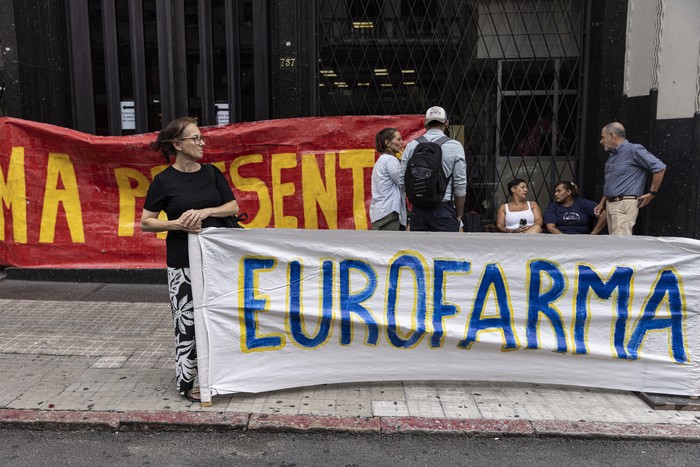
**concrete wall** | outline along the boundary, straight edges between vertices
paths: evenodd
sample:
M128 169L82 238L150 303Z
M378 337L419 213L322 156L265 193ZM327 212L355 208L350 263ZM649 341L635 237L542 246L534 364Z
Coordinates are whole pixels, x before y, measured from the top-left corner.
M645 96L654 88L658 89L657 119L692 118L695 112L700 111L700 0L630 0L628 10L625 71L625 93L628 97Z
M592 0L590 55L586 125L586 147L583 160L585 184L588 191L601 195L606 154L599 145L601 127L612 120L625 124L629 140L643 145L667 164L668 168L659 194L650 206L642 210L634 233L641 234L700 238L700 142L700 116L698 112L700 39L700 2L696 0Z
M14 9L13 2L8 1L0 2L0 87L3 87L2 94L0 98L0 116L15 116L21 114L20 93L20 83L18 66L17 45L14 16Z
M2 0L0 4L0 44L3 54L3 73L6 87L3 98L9 116L70 127L72 122L70 105L70 94L65 12L65 1L50 0L20 1Z

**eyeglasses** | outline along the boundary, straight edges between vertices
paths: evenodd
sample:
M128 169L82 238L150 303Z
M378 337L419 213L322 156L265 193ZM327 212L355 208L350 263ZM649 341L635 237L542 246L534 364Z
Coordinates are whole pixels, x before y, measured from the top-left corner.
M203 135L194 135L194 136L178 138L174 138L173 140L192 140L195 144L200 145L204 144L206 143L205 139Z

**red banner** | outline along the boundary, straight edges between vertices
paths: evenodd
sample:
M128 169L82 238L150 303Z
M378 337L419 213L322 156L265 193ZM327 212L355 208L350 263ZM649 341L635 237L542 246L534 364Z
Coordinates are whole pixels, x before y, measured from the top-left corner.
M49 125L9 118L0 118L0 265L21 267L80 268L159 268L165 266L165 234L142 233L139 227L142 207L149 184L155 175L167 167L165 160L148 146L155 138L155 134L115 137L100 137ZM375 158L374 135L384 127L396 127L407 142L422 134L423 116L373 116L369 117L332 117L277 120L201 128L207 139L204 161L217 165L231 184L242 212L248 213L247 228L364 229L369 228L370 177Z

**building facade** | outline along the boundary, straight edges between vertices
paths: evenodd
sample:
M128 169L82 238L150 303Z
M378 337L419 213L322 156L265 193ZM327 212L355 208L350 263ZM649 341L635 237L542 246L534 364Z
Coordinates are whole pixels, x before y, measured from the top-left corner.
M453 137L464 143L469 165L468 209L478 211L487 222L505 199L505 186L513 177L529 180L531 197L546 207L557 180L576 180L587 198L600 199L606 155L598 144L601 126L610 121L620 121L627 127L629 138L658 155L669 167L659 196L640 216L637 233L700 238L696 186L700 153L700 7L695 0L202 0L41 0L34 2L0 0L0 113L4 115L50 123L98 135L120 135L156 131L173 118L187 113L206 125L306 116L420 114L434 104L447 108Z

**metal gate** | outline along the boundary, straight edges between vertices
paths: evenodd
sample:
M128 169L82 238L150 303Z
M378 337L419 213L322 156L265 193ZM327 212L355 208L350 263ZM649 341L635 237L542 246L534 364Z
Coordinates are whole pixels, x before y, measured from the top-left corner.
M585 72L584 31L589 3L585 0L318 0L319 106L321 115L420 114L432 105L441 105L447 110L453 137L464 144L469 170L469 184L466 209L480 212L485 220L494 220L497 206L506 199L505 185L513 178L522 178L528 181L532 197L546 208L557 179L577 180L582 148Z
M310 3L300 0L77 0L67 3L75 128L96 134L124 134L157 130L163 122L186 113L207 124L307 115L421 114L431 105L441 105L447 109L453 137L464 144L469 170L467 209L479 211L484 219L494 219L497 206L506 199L505 186L513 177L528 180L533 198L546 207L557 179L580 179L584 128L586 59L585 40L591 0L315 0ZM281 51L295 50L299 67L277 70ZM294 26L300 18L312 26Z
M182 115L190 115L207 125L269 118L269 77L270 73L268 1L240 0L73 0L65 3L68 22L74 121L75 128L86 132L104 135L141 133L160 129L163 123Z

